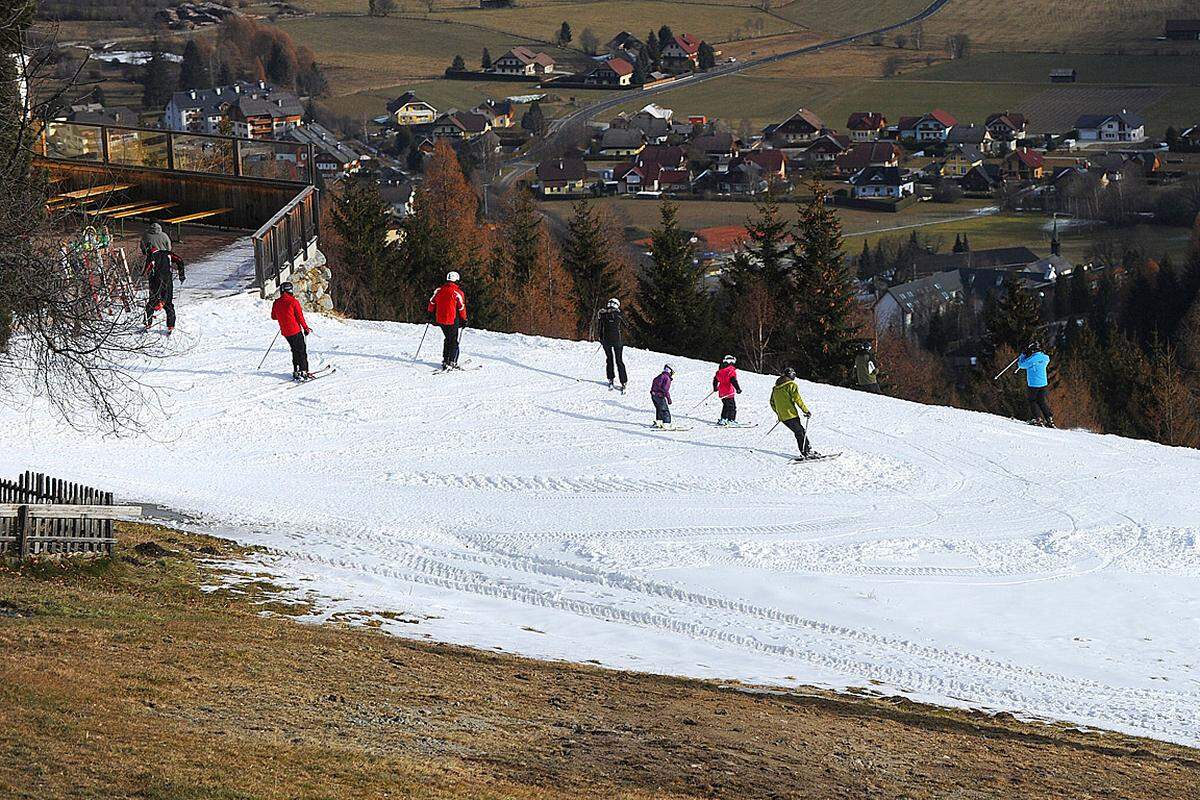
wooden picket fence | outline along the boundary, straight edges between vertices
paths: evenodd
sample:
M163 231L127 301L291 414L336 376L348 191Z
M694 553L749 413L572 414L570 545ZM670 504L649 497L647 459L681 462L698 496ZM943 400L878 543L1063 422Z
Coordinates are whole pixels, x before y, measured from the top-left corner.
M117 519L141 515L141 506L115 505L112 493L32 472L25 472L15 481L0 480L0 555L22 559L32 555L94 553L112 555L117 544L112 522Z

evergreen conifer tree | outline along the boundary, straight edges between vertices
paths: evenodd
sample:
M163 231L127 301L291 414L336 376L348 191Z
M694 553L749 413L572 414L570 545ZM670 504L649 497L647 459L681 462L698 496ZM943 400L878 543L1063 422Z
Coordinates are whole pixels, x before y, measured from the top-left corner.
M1040 311L1037 299L1016 280L1012 275L1005 278L999 298L990 295L984 311L986 331L985 342L993 352L1002 345L1018 352L1022 350L1035 338L1040 319Z
M604 233L595 209L585 198L573 202L571 216L567 224L567 231L562 245L564 262L573 282L573 295L578 317L578 332L581 336L592 331L596 316L608 299L619 294L620 282L613 262L609 256Z
M211 88L213 84L210 69L210 52L207 47L202 48L195 38L190 38L185 46L179 73L178 88L182 90Z
M876 271L873 264L871 251L868 242L864 239L862 251L858 259L857 270L858 277L865 280L874 276Z
M397 250L395 244L388 241L388 232L392 225L390 208L381 195L377 183L366 181L346 181L334 195L330 217L336 237L336 262L331 270L332 276L331 293L337 308L353 317L368 318L378 316L393 317L399 304L396 295L399 283Z
M567 21L562 21L557 38L557 42L560 47L566 47L572 41L573 35L570 26Z
M172 86L168 62L164 56L160 40L155 38L152 45L150 55L142 70L142 84L143 88L142 99L143 105L148 109L161 109L171 100Z
M713 47L705 41L700 44L698 52L698 68L703 71L711 70L716 64L716 53Z
M483 71L489 71L492 67L492 59L488 48L484 47L482 51L480 64Z
M715 351L712 300L703 282L703 268L695 263L689 234L679 226L677 205L664 199L660 207L660 226L651 232L651 263L638 278L638 302L629 315L642 345L648 349L700 358L708 357Z

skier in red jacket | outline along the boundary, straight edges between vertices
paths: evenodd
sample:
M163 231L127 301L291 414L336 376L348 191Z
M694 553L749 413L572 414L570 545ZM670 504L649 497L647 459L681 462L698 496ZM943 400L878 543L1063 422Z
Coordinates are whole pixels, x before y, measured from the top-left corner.
M280 295L273 303L271 317L278 322L281 334L287 341L291 349L293 365L293 379L298 380L306 380L311 377L308 361L305 338L311 331L305 320L301 303L294 297L292 282L283 282L280 286Z
M452 271L447 274L446 281L431 297L428 306L428 312L434 314L434 321L441 329L444 335L442 369L458 369L460 329L466 326L467 318L465 294L458 285L460 277L458 272Z

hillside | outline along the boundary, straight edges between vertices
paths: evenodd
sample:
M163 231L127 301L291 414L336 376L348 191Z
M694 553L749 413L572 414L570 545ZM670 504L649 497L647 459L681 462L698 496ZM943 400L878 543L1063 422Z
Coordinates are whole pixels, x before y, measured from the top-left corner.
M668 356L628 352L632 389L626 397L606 390L594 345L467 330L463 345L478 371L433 376L436 329L414 362L420 326L317 319L310 345L339 372L308 385L290 384L286 352L276 348L261 373L254 369L273 332L265 304L248 295L206 297L192 284L212 272L197 264L180 294L180 327L168 346L177 355L146 372L167 414L140 436L104 441L55 423L40 404L0 408L0 474L31 468L92 483L190 515L195 526L268 548L261 567L316 604L315 620L358 610L417 613L427 617L418 628L384 617L387 631L532 655L655 672L783 685L858 686L948 704L1006 711L1200 744L1200 681L1196 681L1195 629L1200 603L1200 540L1191 488L1200 476L1200 452L1078 432L1040 430L999 418L803 383L817 449L844 453L837 460L796 466L788 461L796 443L780 428L767 438L770 377L743 373L740 418L761 424L752 430L717 429L714 402L692 413L709 389L713 366L677 358L676 415L691 431L651 431L647 384Z

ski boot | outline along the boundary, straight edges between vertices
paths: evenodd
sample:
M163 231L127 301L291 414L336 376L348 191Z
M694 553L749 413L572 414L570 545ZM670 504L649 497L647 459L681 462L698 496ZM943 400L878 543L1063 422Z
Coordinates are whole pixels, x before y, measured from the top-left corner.
M1056 428L1053 417L1051 416L1046 419L1044 423L1045 427L1050 428Z
M166 335L168 336L172 335L172 334L174 330L174 326L169 326L166 330Z
M608 389L611 391L615 389L616 387L613 379L609 379L608 382Z
M627 384L623 383L619 386L619 391L623 394L626 392Z

